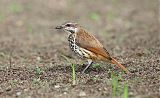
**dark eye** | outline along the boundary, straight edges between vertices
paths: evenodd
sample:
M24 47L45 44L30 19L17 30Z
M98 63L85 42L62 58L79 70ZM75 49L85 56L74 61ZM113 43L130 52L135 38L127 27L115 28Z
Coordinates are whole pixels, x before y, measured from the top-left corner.
M70 24L66 24L67 27L70 27L72 25Z

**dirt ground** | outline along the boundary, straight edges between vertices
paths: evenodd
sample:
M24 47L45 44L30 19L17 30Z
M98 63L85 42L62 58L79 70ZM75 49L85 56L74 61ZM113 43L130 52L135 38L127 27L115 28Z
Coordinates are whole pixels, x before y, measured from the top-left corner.
M118 79L119 85L123 86L127 80L129 93L129 98L160 98L160 35L158 23L159 11L158 0L0 0L0 98L75 98L112 98L112 92L111 73L121 74L121 78ZM115 69L113 65L101 63L99 67L92 67L84 74L80 73L85 66L82 66L85 61L78 58L69 50L67 39L68 34L54 29L55 26L63 23L67 21L73 21L80 24L98 38L110 53L112 55L133 73L132 77L122 73L121 69ZM72 74L71 63L76 64L76 79L77 85L72 86ZM121 93L116 96L116 98L122 98L123 94ZM66 58L70 60L69 63Z

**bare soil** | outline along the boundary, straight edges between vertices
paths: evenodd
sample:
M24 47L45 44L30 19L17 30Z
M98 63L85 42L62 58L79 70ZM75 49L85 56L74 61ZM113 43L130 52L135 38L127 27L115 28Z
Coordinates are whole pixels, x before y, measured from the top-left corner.
M121 74L122 76L118 81L122 88L127 81L129 88L129 98L160 98L160 36L158 19L159 11L158 0L1 0L0 3L0 98L78 98L112 98L112 92L111 73ZM85 61L78 58L69 50L67 39L68 34L54 30L55 26L63 23L67 21L72 21L77 22L98 38L110 53L129 70L134 74L129 76L123 73L121 69L115 69L113 65L109 64L100 63L101 67L92 67L84 74L80 73L84 67L83 64ZM72 74L71 63L76 64L76 79L77 85L73 86L72 83ZM117 95L117 98L121 98L124 93L118 92L122 94ZM70 60L69 63L66 58Z

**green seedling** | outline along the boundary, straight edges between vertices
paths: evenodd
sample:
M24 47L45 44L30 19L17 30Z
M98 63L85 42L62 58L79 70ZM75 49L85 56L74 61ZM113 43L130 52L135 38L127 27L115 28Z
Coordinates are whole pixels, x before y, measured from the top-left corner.
M95 68L100 68L101 65L97 63L98 64L93 64L92 67Z
M76 76L75 67L76 65L72 63L71 65L72 71L72 85L76 85ZM64 55L60 55L69 63L71 63L71 60Z
M32 83L35 84L40 84L41 80L40 82L40 78L33 78Z
M124 86L124 91L123 98L128 98L128 84L126 82Z
M75 64L73 64L71 65L72 71L72 85L76 85L76 77L75 68Z
M111 74L112 82L111 80L112 84L112 96L115 97L117 93L118 85L118 79L113 73Z
M28 26L27 28L27 32L32 33L33 33L33 29L32 26Z
M112 86L112 96L113 98L117 96L121 96L119 95L123 96L122 95L124 96L121 98L128 98L128 85L126 82L124 86L120 84L118 80L120 79L123 80L121 74L117 74L119 75L117 76L113 73L111 74L112 82L111 80Z
M97 81L99 79L95 76L91 78L93 81Z
M10 80L11 85L16 85L18 82L18 80L14 79L15 80Z
M44 72L43 71L40 67L36 67L35 69L35 73L36 75L40 75Z
M11 12L16 13L22 12L23 9L22 5L21 5L18 3L17 2L13 2L10 6L10 8Z
M96 21L100 19L100 15L98 13L94 12L93 12L92 13L91 12L89 16L90 18L91 19Z
M49 83L46 81L44 81L39 78L33 78L32 83L33 86L40 88L48 89L49 87Z

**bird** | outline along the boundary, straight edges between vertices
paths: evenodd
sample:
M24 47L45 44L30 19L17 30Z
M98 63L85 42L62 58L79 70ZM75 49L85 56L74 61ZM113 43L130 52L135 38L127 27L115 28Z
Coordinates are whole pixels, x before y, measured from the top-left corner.
M66 22L62 24L55 27L55 29L63 30L64 31L69 33L68 40L70 49L77 55L81 58L85 59L89 62L87 62L87 66L83 69L82 73L86 73L84 72L91 66L94 61L101 61L106 62L117 65L118 66L127 74L131 73L121 64L114 58L113 58L102 44L98 39L83 28L82 26L75 22Z

